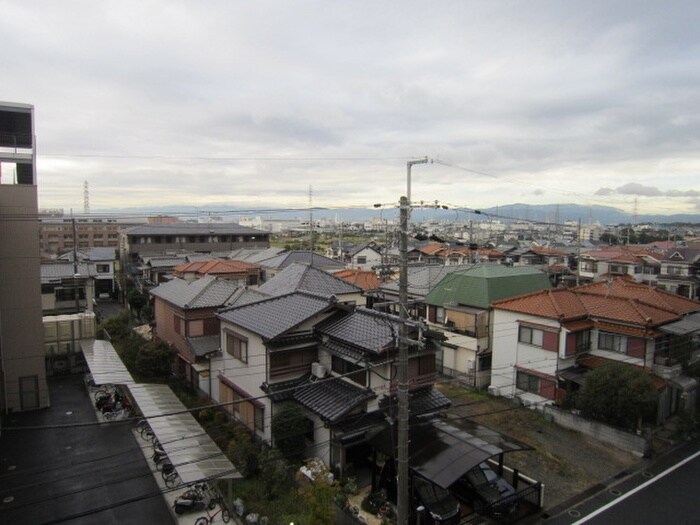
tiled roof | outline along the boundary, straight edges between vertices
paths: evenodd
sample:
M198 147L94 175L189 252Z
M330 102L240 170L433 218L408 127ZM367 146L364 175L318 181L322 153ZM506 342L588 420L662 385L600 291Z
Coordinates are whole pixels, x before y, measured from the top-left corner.
M228 253L228 259L243 260L252 263L257 263L263 260L269 259L286 251L282 248L272 248L260 249L242 248Z
M468 305L480 308L487 308L494 301L536 291L550 288L551 284L546 274L535 268L524 266L512 267L496 264L483 264L452 273L444 278L425 298L425 302L430 305L443 306L450 304Z
M471 265L427 265L421 266L409 267L407 276L408 282L408 293L415 297L424 297L448 274L471 267ZM398 293L399 289L399 283L397 279L396 281L382 285L381 289L390 292Z
M377 396L371 389L361 388L341 378L328 378L328 379L312 382L301 386L294 391L292 398L309 410L317 414L325 421L334 422L368 400Z
M215 335L196 337L188 337L186 340L189 348L195 357L201 357L209 353L220 349L220 335Z
M218 314L218 318L242 327L267 339L272 339L297 326L312 317L328 309L334 304L329 299L306 292L296 292L291 294L275 297L252 303L222 310Z
M550 289L491 303L494 308L524 313L552 319L569 320L585 316L587 312L583 304L574 292L568 289Z
M255 261L262 266L270 268L285 268L290 265L297 262L305 263L319 268L340 269L345 267L344 263L329 258L322 255L305 251L288 251L264 260Z
M571 289L555 289L526 295L493 303L494 308L518 312L565 321L586 317L644 326L657 326L673 321L682 315L700 310L700 303L683 297L623 279L613 279L612 281L595 283Z
M77 252L78 261L84 260L95 261L114 261L117 257L115 248L103 247L91 247L93 248L82 249ZM73 252L69 251L58 257L57 260L62 260L73 261Z
M338 320L317 327L318 332L336 340L373 353L383 353L389 348L393 348L395 339L399 334L400 319L396 316L379 312L365 308L356 308L354 312Z
M206 276L190 282L177 278L150 290L151 294L177 306L186 309L220 307L226 304L238 288L234 283L211 276Z
M154 257L144 258L144 263L152 268L171 268L183 263L185 259L184 257L178 257L175 256L171 257Z
M72 262L52 262L48 263L41 263L40 270L41 281L44 283L61 279L72 278L75 276L75 270ZM91 271L91 270L87 263L79 262L77 266L78 268L78 273L81 278L89 277L97 275L95 271Z
M673 262L679 262L692 263L700 261L700 249L683 247L674 247L665 251L662 257L662 261Z
M226 303L226 306L234 307L235 306L241 306L269 298L268 294L261 293L259 290L250 288L239 288Z
M700 308L700 302L636 282L630 279L615 278L609 281L601 281L581 286L575 289L583 293L622 297L632 299L648 304L657 308L665 309L680 314L684 314L696 311Z
M234 260L210 260L191 262L179 265L173 269L177 272L184 273L193 272L199 274L207 274L212 275L223 274L248 273L259 269L258 265L242 261Z
M254 234L268 235L268 232L257 230L234 223L226 224L186 223L176 223L172 224L155 224L135 226L130 228L124 229L123 232L129 236L140 235L205 235L212 234L219 235Z
M412 416L426 414L445 409L451 406L451 401L437 389L432 386L409 391L409 411ZM385 409L397 408L397 395L384 396L379 402L380 408Z
M301 290L328 296L357 293L362 293L360 288L346 281L315 267L306 264L294 263L286 268L267 282L260 286L259 291L272 296L277 296Z
M380 282L375 272L371 271L366 271L355 269L346 269L334 273L333 275L346 281L365 290L373 290L379 288Z

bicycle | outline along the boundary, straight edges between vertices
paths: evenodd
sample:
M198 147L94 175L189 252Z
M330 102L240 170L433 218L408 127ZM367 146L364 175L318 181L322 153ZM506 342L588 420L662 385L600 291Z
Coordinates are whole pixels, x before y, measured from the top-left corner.
M208 509L205 509L206 513L206 516L201 516L197 518L194 525L208 525L214 522L215 517L220 513L222 519L224 523L228 523L230 519L230 513L223 500L223 497L219 496L213 499L219 504L219 510L211 514Z

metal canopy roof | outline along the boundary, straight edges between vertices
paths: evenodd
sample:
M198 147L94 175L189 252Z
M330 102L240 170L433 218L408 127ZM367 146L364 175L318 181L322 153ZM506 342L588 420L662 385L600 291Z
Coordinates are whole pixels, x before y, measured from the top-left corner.
M685 335L700 331L700 312L691 314L678 321L661 326L659 329L664 332L679 335Z
M81 340L80 345L93 378L95 385L112 384L130 384L135 382L126 368L110 342L102 340L91 340Z
M221 450L214 442L167 385L151 384L129 384L129 389L132 395L172 464L174 465L182 482L188 484L207 479L241 479L241 475Z
M523 450L531 450L531 447L506 437L492 430L475 423L463 422L469 426L469 432L462 430L442 421L435 420L423 425L412 426L409 447L409 465L412 471L444 488L448 488L467 472L489 458L508 452ZM389 428L371 439L372 444L386 454L393 457L395 451L386 449L396 442L396 435L392 441L389 434L394 428Z

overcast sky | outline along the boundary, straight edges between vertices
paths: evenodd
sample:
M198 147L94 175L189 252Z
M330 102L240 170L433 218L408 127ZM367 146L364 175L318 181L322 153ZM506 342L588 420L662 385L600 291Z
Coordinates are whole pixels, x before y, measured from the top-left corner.
M612 205L631 212L636 198L639 213L700 213L700 2L641 2L293 1L62 1L0 1L1 100L35 105L40 206L83 210L83 181L89 182L91 208L221 204L249 207L306 207L311 185L316 206L370 206L376 202L396 202L405 191L407 159L425 156L441 162L413 168L413 199L478 208L515 203L567 203Z

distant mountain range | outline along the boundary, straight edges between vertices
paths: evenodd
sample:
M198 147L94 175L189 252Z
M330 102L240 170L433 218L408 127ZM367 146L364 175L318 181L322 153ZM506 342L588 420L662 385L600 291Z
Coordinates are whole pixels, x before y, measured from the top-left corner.
M585 206L574 204L531 205L518 203L503 206L481 209L479 214L469 213L458 210L448 210L429 208L414 209L411 219L418 222L429 220L476 220L487 217L504 221L519 220L558 223L581 220L582 224L598 222L605 225L626 224L633 222L632 216L624 211L617 208L605 206ZM181 206L92 210L92 214L97 215L101 213L135 215L172 215L187 218L210 215L214 218L222 217L224 221L234 220L242 216L260 216L271 218L308 220L308 210L288 210L269 208L245 209L224 205L210 205L201 207ZM390 219L398 216L398 210L389 208L383 210L375 209L340 208L313 208L313 219L331 219L338 218L344 221L362 221L380 217ZM636 219L636 223L653 224L690 223L700 224L700 214L649 215L641 214Z

